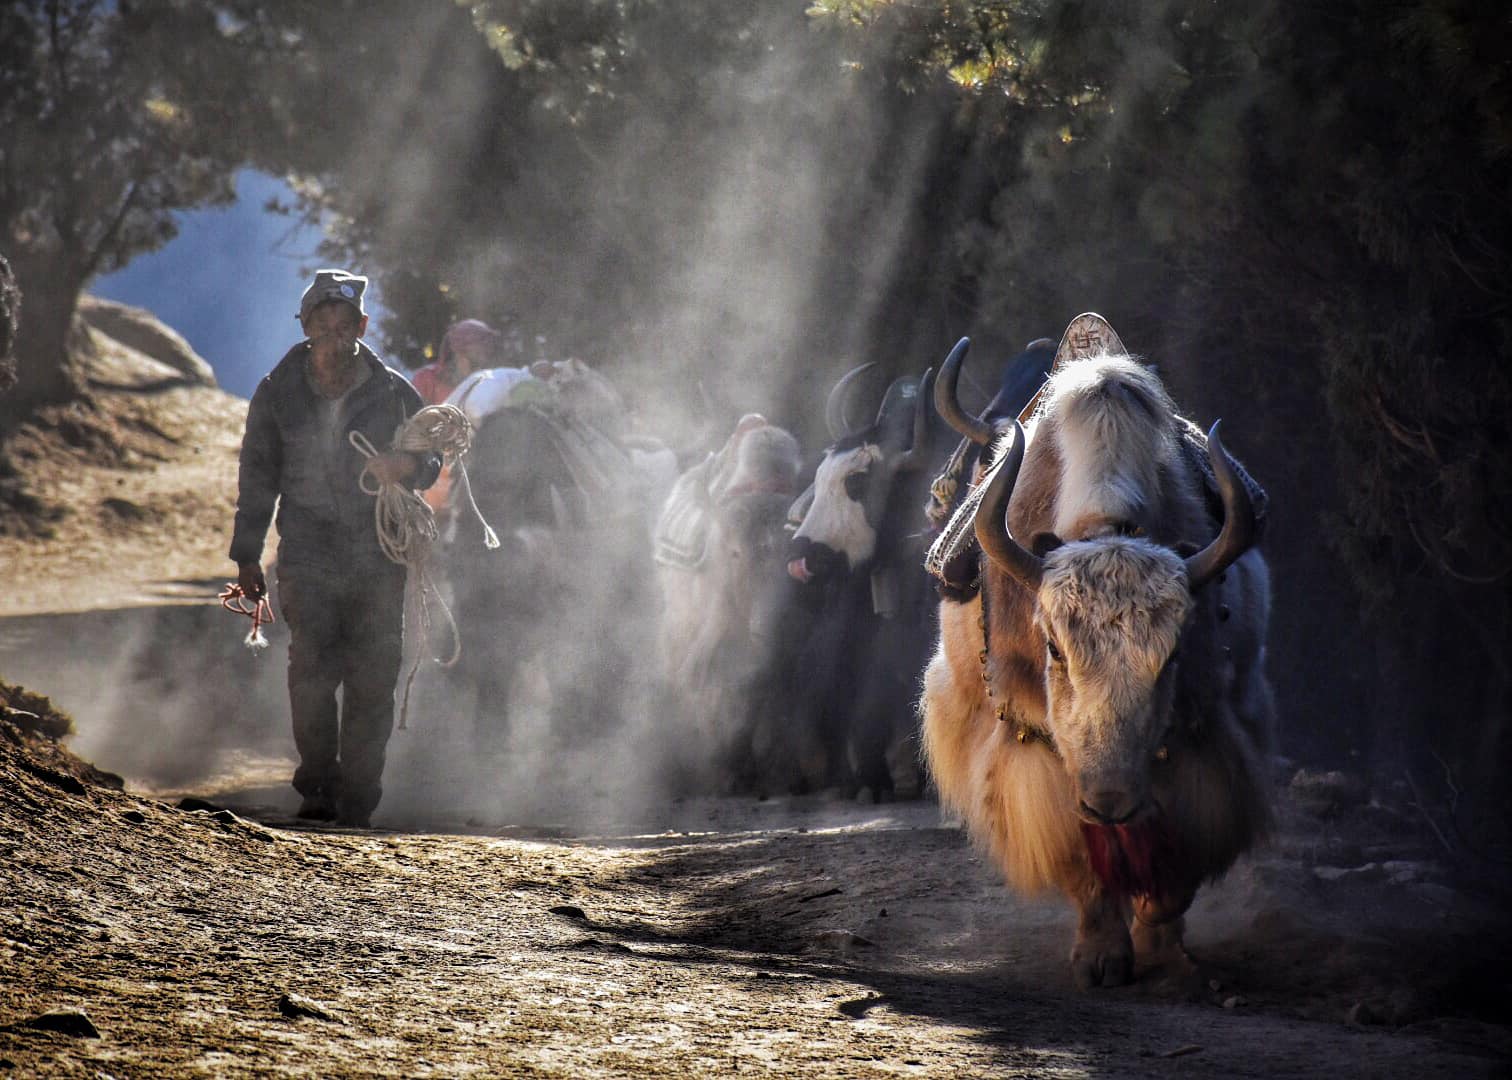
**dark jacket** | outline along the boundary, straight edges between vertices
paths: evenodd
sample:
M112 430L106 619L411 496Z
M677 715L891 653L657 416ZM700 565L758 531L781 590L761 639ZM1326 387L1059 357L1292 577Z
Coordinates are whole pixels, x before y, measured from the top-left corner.
M306 371L309 342L295 346L259 384L250 403L240 457L237 508L229 557L238 563L259 562L276 501L280 565L304 565L337 572L387 563L376 538L373 497L360 491L359 479L366 459L348 441L349 431L361 431L379 453L388 450L398 427L424 404L415 390L399 373L385 366L365 344L359 343L359 355L371 373L335 409L312 389ZM433 484L442 462L438 453L416 454L418 468L412 484L421 490Z

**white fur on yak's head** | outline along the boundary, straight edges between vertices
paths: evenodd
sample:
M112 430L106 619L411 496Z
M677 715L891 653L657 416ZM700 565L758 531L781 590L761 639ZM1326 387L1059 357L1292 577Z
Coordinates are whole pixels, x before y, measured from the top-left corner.
M890 384L871 426L859 428L849 419L849 403L859 378L876 365L870 362L853 369L838 381L826 401L826 420L835 442L828 448L818 466L813 484L790 509L789 519L795 526L788 567L792 577L805 584L813 579L850 573L871 561L877 553L883 517L898 474L923 465L933 373L927 371L922 378L903 377Z
M992 564L1033 597L1033 626L1042 643L1048 732L1062 759L1083 819L1096 824L1121 824L1138 818L1150 805L1152 773L1164 756L1173 720L1179 645L1195 611L1193 595L1246 552L1255 541L1255 516L1248 492L1228 459L1215 422L1208 438L1208 453L1226 512L1220 534L1203 549L1187 557L1146 537L1170 531L1156 517L1177 493L1161 488L1177 470L1174 408L1153 373L1124 356L1077 361L1051 380L1048 405L1038 418L1037 437L1054 439L1054 453L1039 460L1057 463L1058 476L1038 475L1026 481L1030 503L1045 503L1055 527L1074 538L1067 544L1053 532L1037 536L1028 551L1009 534L1007 510L1025 455L1025 433L1017 420L987 432L982 423L951 422L968 437L984 443L996 437L999 465L989 480L974 520L975 535ZM953 353L941 373L937 399L953 393L960 357ZM939 411L949 419L962 414L957 402L944 400ZM982 589L999 587L989 575Z
M872 559L877 547L877 525L874 512L869 516L867 495L875 488L877 476L884 461L882 449L872 442L852 446L837 446L826 451L818 466L811 491L805 493L805 502L793 538L795 542L807 542L808 548L802 555L795 549L795 558L804 561L803 573L794 572L801 581L817 574L820 552L843 558L846 573Z
M1177 647L1193 606L1187 570L1179 554L1144 540L1113 537L1065 545L1048 554L1036 599L1036 624L1046 641L1045 676L1048 727L1073 783L1082 815L1097 823L1120 823L1138 815L1148 802L1150 773L1168 737L1172 718Z

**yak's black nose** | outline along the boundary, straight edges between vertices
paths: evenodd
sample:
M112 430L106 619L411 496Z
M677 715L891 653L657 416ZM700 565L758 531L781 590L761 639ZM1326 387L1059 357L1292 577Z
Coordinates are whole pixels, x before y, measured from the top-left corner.
M1083 817L1092 823L1110 826L1122 825L1133 819L1142 808L1142 800L1135 798L1126 792L1114 790L1104 790L1090 794L1079 802L1079 810Z

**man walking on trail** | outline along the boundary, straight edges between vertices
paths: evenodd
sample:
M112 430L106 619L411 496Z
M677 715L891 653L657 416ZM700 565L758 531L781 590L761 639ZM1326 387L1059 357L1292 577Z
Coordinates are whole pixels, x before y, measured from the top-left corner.
M254 600L267 593L260 557L277 502L279 606L290 631L288 682L295 743L301 757L292 784L303 797L299 817L365 827L381 796L381 776L393 719L393 695L401 661L405 568L386 559L376 535L373 499L358 486L365 467L375 481L423 489L433 483L440 466L439 454L394 452L367 459L348 439L358 431L375 447L389 446L398 427L423 405L418 394L399 373L385 366L361 338L368 324L363 299L368 279L340 270L322 269L303 295L298 316L306 335L259 384L251 400L240 456L237 507L230 557L238 564L238 584Z

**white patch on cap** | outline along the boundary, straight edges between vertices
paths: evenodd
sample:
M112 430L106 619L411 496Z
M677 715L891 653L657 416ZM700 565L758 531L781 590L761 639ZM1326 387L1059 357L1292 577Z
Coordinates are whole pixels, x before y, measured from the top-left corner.
M340 291L343 296L349 299L354 297L355 293L351 286L344 284L340 286Z

